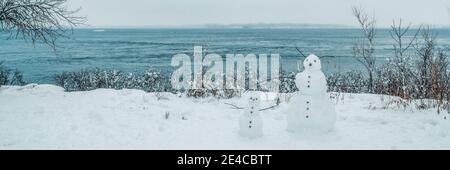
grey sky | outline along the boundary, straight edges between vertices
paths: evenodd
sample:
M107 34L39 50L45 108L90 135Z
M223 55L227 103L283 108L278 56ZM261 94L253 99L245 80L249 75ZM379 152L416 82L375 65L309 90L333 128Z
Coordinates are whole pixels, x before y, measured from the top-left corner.
M93 26L168 26L191 25L214 24L233 24L256 23L292 23L325 24L356 25L351 13L351 6L357 6L364 8L367 12L376 16L380 26L386 26L392 23L392 19L397 18L401 18L406 22L411 22L415 24L450 25L450 19L447 7L450 7L450 0L71 0L70 5L72 8L77 7L82 7L81 14L88 17L89 24Z

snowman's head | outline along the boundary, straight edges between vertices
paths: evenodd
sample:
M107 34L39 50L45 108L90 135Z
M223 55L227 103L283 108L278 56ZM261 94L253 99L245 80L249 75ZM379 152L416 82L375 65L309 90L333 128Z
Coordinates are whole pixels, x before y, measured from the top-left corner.
M255 95L252 95L248 100L248 104L251 106L259 106L261 101L260 100L259 96Z
M320 58L313 54L310 54L304 61L303 63L304 65L305 70L312 71L322 70L321 69L321 63Z

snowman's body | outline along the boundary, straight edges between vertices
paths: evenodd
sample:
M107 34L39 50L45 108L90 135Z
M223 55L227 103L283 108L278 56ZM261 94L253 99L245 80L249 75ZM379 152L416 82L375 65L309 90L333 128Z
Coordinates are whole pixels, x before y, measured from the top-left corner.
M239 132L241 136L249 138L257 138L263 136L263 123L261 115L259 114L260 110L260 99L257 97L251 97L248 102L248 106L246 108L244 112L240 117L239 121L239 125L240 129Z
M293 132L306 131L328 131L332 129L336 121L336 115L334 107L326 93L327 90L325 74L321 71L321 66L319 58L314 55L310 55L304 62L305 71L297 75L295 81L300 93L294 97L291 102L287 117L288 125L288 130Z

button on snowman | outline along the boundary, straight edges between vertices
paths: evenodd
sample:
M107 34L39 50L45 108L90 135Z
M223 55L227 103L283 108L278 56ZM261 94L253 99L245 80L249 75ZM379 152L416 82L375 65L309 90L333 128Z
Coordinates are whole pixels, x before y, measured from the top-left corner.
M255 96L251 96L248 101L248 105L245 109L244 113L241 116L239 120L239 124L240 128L239 132L241 136L249 138L257 138L262 136L263 134L263 128L262 130L263 123L262 118L259 113L260 111L260 98Z
M317 131L328 131L332 129L336 121L336 115L334 106L327 96L327 88L325 75L321 70L321 63L319 58L315 55L311 54L305 59L303 63L305 70L296 76L295 83L299 90L299 94L292 98L287 116L288 130L292 132Z

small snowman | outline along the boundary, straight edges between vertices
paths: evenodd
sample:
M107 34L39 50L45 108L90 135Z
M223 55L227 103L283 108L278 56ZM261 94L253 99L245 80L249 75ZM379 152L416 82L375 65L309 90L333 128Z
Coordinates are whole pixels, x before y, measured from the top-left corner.
M334 106L327 95L327 84L325 75L321 70L321 60L315 55L311 54L305 59L303 63L305 70L297 75L295 82L299 90L299 95L296 95L293 99L287 114L288 130L292 132L307 131L328 131L332 129L336 121L336 115Z
M260 98L255 96L251 96L248 101L248 104L244 112L240 117L239 121L239 125L240 129L239 132L241 136L249 138L257 138L262 136L263 134L263 128L262 130L263 123L262 118L260 115Z

